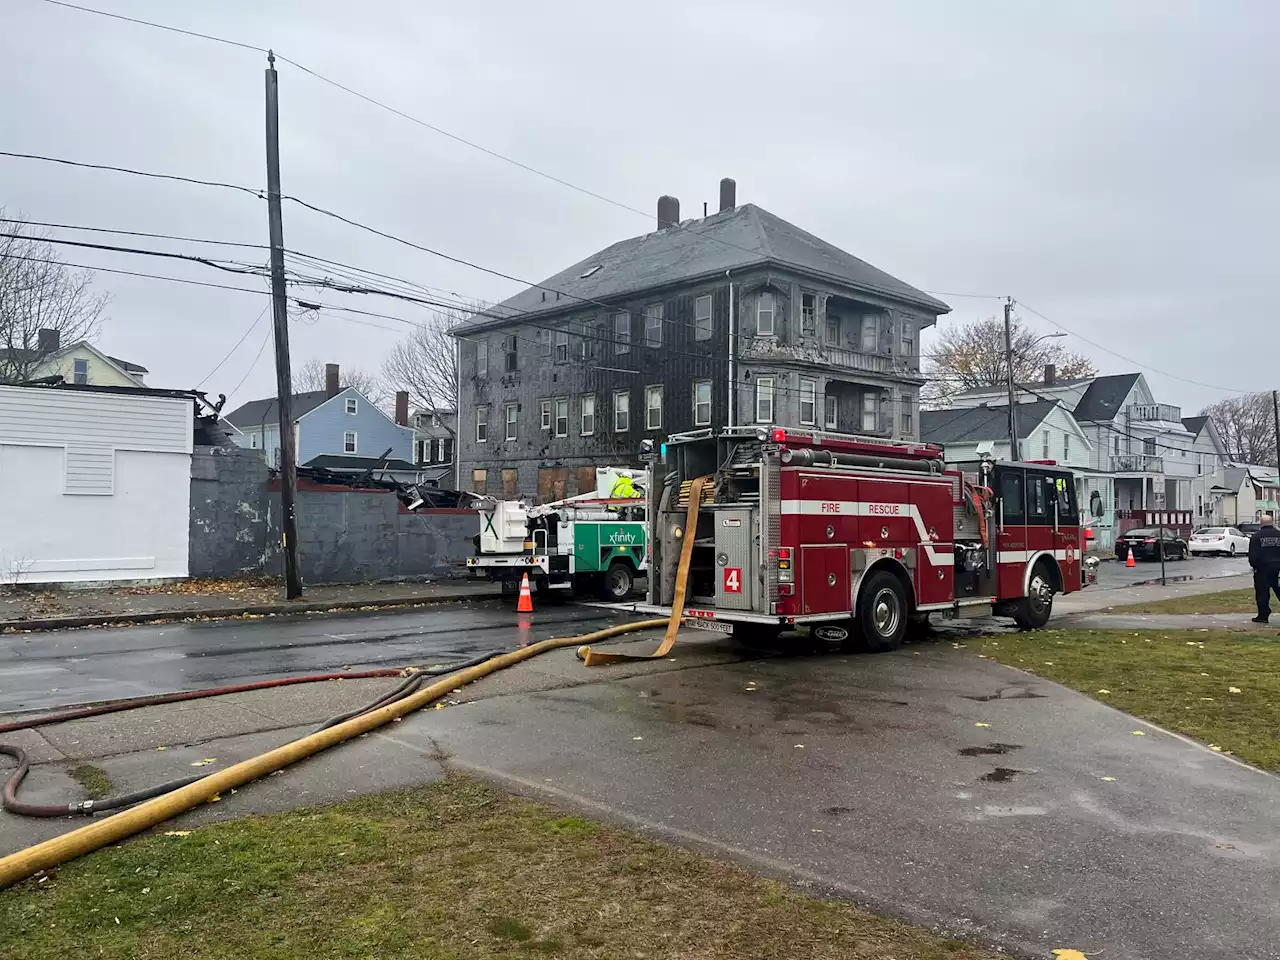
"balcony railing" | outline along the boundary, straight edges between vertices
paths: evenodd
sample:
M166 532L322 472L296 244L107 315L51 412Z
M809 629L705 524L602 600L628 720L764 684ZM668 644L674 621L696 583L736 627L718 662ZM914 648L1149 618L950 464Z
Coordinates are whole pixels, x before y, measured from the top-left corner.
M1182 418L1181 408L1174 405L1155 403L1157 404L1135 404L1130 406L1128 411L1132 419L1139 422L1159 422L1180 423Z
M907 371L904 364L895 362L895 358L886 355L866 353L855 350L826 346L822 351L826 356L827 361L831 364L849 369L878 374L890 374Z
M1141 454L1114 455L1110 459L1112 472L1119 472L1164 473L1163 457L1158 456Z

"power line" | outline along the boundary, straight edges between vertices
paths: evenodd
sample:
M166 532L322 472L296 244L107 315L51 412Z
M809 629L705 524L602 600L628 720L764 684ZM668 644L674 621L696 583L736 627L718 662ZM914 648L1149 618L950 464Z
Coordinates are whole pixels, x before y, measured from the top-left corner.
M76 263L55 259L31 257L20 255L8 255L6 259L58 265L72 268L144 278L154 279L203 287L235 291L269 296L269 291L228 285L128 270Z
M260 347L253 361L243 377L232 391L226 395L228 399L236 393L241 388L255 368L263 353L267 344L271 340L272 329L269 327Z
M1126 362L1131 363L1141 369L1176 380L1190 384L1234 394L1239 394L1252 392L1210 384L1195 380L1178 376L1141 363L1118 353L1111 349L1071 330L1064 325L1047 317L1042 313L1023 301L1014 301L1047 322L1062 328L1066 332L1089 344Z
M81 168L128 174L148 178L180 182L196 185L222 188L247 193L260 199L265 199L264 191L226 182L205 180L176 175L165 174L112 165L97 164L47 156L0 150L0 156L38 161ZM53 0L44 0L44 2L53 2Z
M210 372L195 385L197 390L206 382L214 376L244 342L265 315L271 303L267 303L235 344Z
M194 262L231 273L262 275L263 268L257 265L233 261L218 261L202 257L172 252L95 243L48 237L33 239L21 233L0 233L0 238L29 240L38 244L49 244L96 250Z
M8 218L0 217L0 223L7 223L56 229L158 239L250 249L267 250L269 246L262 244L226 241L166 234L89 226L27 220L18 218ZM33 242L40 242L43 238L34 236L30 238Z
M64 0L42 0L52 5L122 21L219 43L240 48L263 53L268 51L264 48L212 35L175 27L159 23L69 3Z

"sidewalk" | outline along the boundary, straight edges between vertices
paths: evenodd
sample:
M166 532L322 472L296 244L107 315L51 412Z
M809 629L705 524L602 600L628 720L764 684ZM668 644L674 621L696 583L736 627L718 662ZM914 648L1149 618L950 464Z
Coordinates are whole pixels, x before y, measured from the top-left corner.
M1125 585L1099 589L1096 585L1071 594L1055 596L1053 607L1055 624L1066 617L1084 613L1100 613L1111 608L1180 597L1251 588L1252 580L1250 574L1199 579L1182 582L1170 582L1166 587L1159 584Z
M261 580L194 580L159 586L118 587L81 590L44 590L37 587L11 588L0 591L0 633L29 630L52 630L78 627L188 619L216 619L247 616L264 616L492 599L499 595L496 585L463 580L335 585L307 587L299 600L285 601L283 584Z

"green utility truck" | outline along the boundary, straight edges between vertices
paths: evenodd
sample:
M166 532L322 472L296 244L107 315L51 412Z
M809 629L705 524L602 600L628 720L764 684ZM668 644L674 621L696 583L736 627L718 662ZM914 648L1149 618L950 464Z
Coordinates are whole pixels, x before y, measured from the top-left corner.
M598 485L598 491L544 505L528 506L522 501L500 501L484 498L475 505L480 514L480 534L477 539L478 553L468 559L468 571L473 578L486 578L502 584L504 595L514 595L525 573L537 591L590 591L604 599L620 601L632 594L636 577L647 576L648 564L644 498L600 496L599 490L612 491L618 470L609 469Z

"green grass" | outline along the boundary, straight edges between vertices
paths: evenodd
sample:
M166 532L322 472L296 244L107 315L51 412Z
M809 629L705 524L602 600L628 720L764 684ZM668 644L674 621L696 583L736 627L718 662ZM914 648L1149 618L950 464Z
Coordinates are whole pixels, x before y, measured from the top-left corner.
M412 792L366 798L331 807L252 818L198 829L185 836L152 835L91 855L0 895L0 956L8 960L63 960L67 958L293 960L329 958L444 960L553 957L616 960L651 958L774 960L994 960L994 956L906 925L875 917L847 903L816 899L733 866L499 793L460 777Z
M70 769L67 773L84 788L88 799L95 800L103 799L111 795L114 789L114 785L105 771L96 765L86 763L82 763Z
M1107 608L1106 613L1141 614L1198 614L1229 613L1256 614L1254 591L1250 588L1174 598ZM1241 621L1247 626L1247 621Z
M1246 632L1147 629L1138 631L1047 630L985 638L973 644L981 655L1050 679L1164 727L1190 736L1266 769L1280 772L1280 638L1274 630Z

